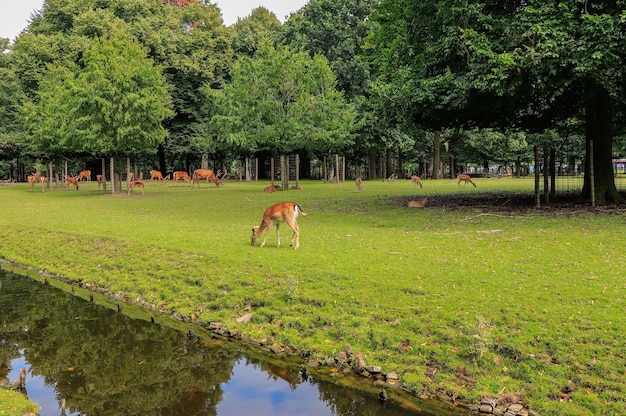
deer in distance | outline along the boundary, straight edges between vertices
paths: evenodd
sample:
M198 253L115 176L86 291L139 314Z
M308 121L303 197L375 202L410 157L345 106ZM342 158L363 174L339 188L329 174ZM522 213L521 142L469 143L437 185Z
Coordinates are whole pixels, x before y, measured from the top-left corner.
M469 175L465 174L462 174L458 175L458 185L460 188L460 183L465 181L465 185L466 187L468 183L471 183L475 188L476 186L476 184Z
M355 179L356 192L362 192L362 178L358 177Z
M412 185L417 186L421 187L419 188L421 189L423 188L423 184L422 184L420 176L414 175L412 177Z

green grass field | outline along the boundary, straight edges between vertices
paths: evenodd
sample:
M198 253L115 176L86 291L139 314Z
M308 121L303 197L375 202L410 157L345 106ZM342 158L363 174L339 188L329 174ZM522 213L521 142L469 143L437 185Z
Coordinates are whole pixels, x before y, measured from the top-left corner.
M26 184L0 187L0 257L107 289L110 293L169 312L178 312L203 322L220 321L252 338L269 339L311 352L325 360L347 345L362 353L368 365L381 365L384 372L396 371L405 385L421 393L439 392L477 402L482 397L520 397L541 415L626 415L626 358L624 338L626 331L625 210L560 210L547 209L495 212L484 206L451 209L443 202L448 194L471 197L489 192L533 192L533 179L477 179L478 188L459 186L452 180L424 181L424 189L415 189L408 180L363 182L363 192L357 194L353 183L337 184L303 181L303 191L262 192L268 182L227 183L222 188L146 183L146 195L102 195L93 181L76 191L59 188L30 193ZM250 246L251 227L260 224L264 208L281 201L297 201L309 216L299 218L301 234L299 251L288 246L291 230L283 225L281 247L277 249L274 229L264 248ZM403 205L406 198L429 196L427 208L409 208ZM236 323L237 318L252 311L249 323ZM401 352L398 346L407 340L414 349Z

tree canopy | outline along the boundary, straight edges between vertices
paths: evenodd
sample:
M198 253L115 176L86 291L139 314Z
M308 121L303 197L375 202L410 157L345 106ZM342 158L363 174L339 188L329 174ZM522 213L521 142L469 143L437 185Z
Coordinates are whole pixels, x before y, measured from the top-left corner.
M335 88L335 79L327 60L318 54L312 58L307 53L295 52L286 47L274 47L265 43L252 58L243 56L234 63L231 72L232 80L220 91L207 91L218 107L218 115L213 120L224 140L239 147L241 152L248 153L263 150L273 153L287 153L302 149L325 153L342 149L352 142L351 133L355 126L356 113Z
M371 40L378 53L377 66L381 74L391 85L395 100L403 102L403 110L412 115L414 121L430 128L480 126L518 127L527 131L541 131L573 116L586 117L587 141L595 143L593 156L596 169L595 198L602 202L619 200L612 177L612 116L618 112L623 96L623 70L619 63L625 58L621 40L624 29L621 3L612 1L589 4L583 1L566 2L548 1L512 1L497 3L486 3L479 1L433 1L383 0L374 17L379 24ZM590 189L587 185L582 193L588 197Z
M74 65L68 67L58 66L49 68L47 77L41 81L37 101L25 106L25 126L40 150L49 149L65 152L85 152L102 155L121 155L137 150L156 146L164 139L166 132L162 124L163 120L173 114L169 108L170 98L160 70L147 59L144 49L138 44L121 39L98 39L84 55L82 68Z

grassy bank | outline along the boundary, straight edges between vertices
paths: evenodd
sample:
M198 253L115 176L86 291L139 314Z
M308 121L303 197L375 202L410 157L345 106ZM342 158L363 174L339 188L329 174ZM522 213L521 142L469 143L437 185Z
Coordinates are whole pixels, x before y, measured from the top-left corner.
M405 384L421 392L441 391L476 401L483 396L521 396L540 415L626 414L626 359L624 353L626 294L623 267L626 263L623 237L626 227L624 211L595 212L568 210L557 214L552 210L494 211L482 205L461 208L445 203L447 195L474 197L485 192L532 190L530 179L479 179L477 188L463 187L450 180L424 181L424 189L413 188L410 181L365 181L362 194L354 191L354 184L302 183L304 191L262 192L267 183L227 183L224 187L192 189L187 185L146 184L146 195L103 196L94 183L82 186L79 191L56 190L29 193L26 184L0 187L0 257L105 288L111 292L162 309L187 315L201 321L220 321L254 338L269 338L330 359L346 344L363 354L366 364L397 372ZM251 227L259 224L265 207L288 199L299 203L309 215L299 219L302 246L297 251L287 246L291 231L284 225L282 247L277 249L273 230L264 248L250 246ZM424 209L404 207L405 199L430 195L429 205ZM236 323L236 319L251 311L252 317L248 323ZM408 341L412 350L401 348Z

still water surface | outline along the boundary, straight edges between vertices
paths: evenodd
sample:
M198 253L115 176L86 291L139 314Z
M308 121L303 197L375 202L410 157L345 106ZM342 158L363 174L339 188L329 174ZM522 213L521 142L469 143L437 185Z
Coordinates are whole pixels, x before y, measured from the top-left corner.
M0 379L19 380L19 369L26 368L28 372L26 387L29 398L41 406L40 416L77 415L102 416L156 415L167 416L215 415L223 416L236 415L274 416L299 415L382 415L386 416L435 415L432 411L419 413L380 402L374 395L317 380L309 376L296 366L286 368L251 356L232 343L188 334L148 320L134 319L80 298L62 290L0 269ZM62 398L66 400L67 410L62 414L60 404Z

